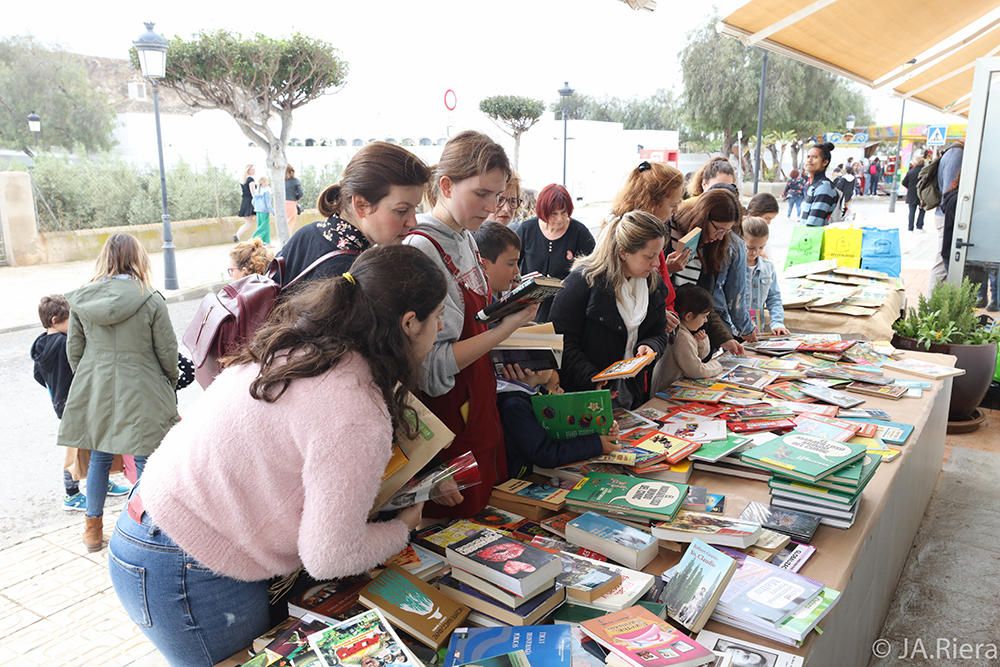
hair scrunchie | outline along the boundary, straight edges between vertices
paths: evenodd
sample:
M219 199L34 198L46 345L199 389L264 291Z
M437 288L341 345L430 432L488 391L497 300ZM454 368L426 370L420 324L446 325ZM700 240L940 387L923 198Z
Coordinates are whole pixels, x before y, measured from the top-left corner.
M350 272L344 272L341 276L351 284L355 286L357 285L356 279L354 277Z

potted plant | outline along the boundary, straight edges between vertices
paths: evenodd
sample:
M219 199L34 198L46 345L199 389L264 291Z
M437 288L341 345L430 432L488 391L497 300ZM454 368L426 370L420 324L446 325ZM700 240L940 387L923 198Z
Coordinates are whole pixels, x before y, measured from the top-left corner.
M960 286L942 282L934 288L929 299L921 295L916 309L909 309L907 315L894 323L893 345L900 349L920 350L953 355L957 358L956 367L966 371L965 375L954 378L949 413L949 421L966 421L976 418L976 409L982 401L991 383L997 363L997 344L1000 340L1000 327L984 325L976 314L977 285L965 278Z

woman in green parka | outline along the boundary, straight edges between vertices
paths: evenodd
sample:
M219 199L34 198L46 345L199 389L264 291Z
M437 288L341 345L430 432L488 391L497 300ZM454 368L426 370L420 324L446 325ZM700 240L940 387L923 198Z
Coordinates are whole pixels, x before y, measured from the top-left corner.
M59 430L58 445L91 450L87 482L86 524L83 541L89 552L99 551L103 545L103 512L109 471L115 454L133 454L139 476L149 455L157 448L165 434L178 419L175 388L178 377L177 343L163 296L151 287L148 255L134 236L116 233L107 240L98 258L95 275L90 283L67 295L71 310L67 346L68 359L74 374Z

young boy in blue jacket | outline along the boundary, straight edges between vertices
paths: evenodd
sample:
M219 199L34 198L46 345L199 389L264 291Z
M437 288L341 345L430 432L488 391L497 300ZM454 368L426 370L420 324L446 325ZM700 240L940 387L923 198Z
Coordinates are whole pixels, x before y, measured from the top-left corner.
M533 467L552 468L592 458L619 449L616 439L617 427L607 436L592 434L564 440L557 440L550 437L535 417L531 403L531 396L540 392L559 392L558 377L554 370L534 372L526 371L515 365L507 365L498 379L497 390L498 409L504 433L508 471L511 478L523 477L533 472ZM517 260L520 250L520 241L517 235L504 225L494 222L486 222L474 234L489 286L495 296L510 290L517 277Z

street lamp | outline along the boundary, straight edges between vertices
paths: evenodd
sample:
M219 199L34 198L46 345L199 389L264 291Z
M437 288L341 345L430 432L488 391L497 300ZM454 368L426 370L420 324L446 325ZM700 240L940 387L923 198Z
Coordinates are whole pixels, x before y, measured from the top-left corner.
M154 22L145 22L146 31L133 44L137 54L143 76L150 81L152 90L161 186L164 264L165 272L164 288L170 290L175 290L179 288L176 269L175 250L167 205L167 196L158 99L158 80L165 76L166 55L168 46L167 40L153 31Z
M564 87L558 91L561 97L561 108L564 125L563 148L563 162L562 185L566 187L567 161L568 118L568 98L574 94L574 90L570 88L568 82L564 82Z
M35 134L36 138L37 138L41 130L41 119L36 113L32 112L27 117L29 131Z
M847 117L846 122L846 129L851 132L854 128L856 117L852 114Z

